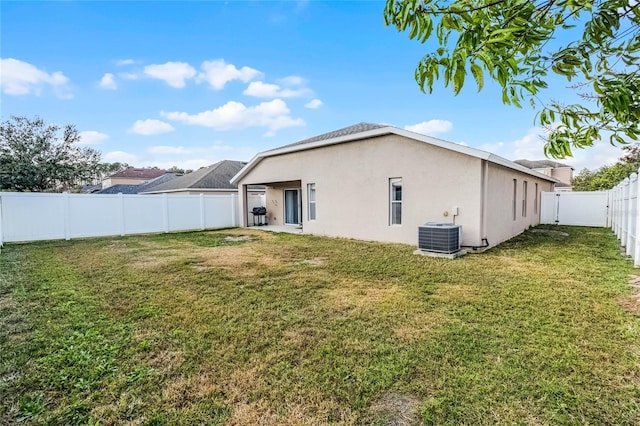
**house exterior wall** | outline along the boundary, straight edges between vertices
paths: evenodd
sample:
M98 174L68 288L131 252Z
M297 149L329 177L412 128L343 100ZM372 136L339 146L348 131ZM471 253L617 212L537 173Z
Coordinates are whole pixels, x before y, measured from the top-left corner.
M554 188L554 183L492 163L487 163L487 180L485 220L485 235L491 246L495 245L521 233L529 227L540 224L540 212L541 192L552 192ZM524 181L527 181L526 215L523 215ZM514 179L515 181L515 221L514 218ZM538 194L535 193L536 183L538 184Z
M268 223L282 225L283 205L283 185L271 183L299 180L302 196L303 233L410 244L417 245L418 226L430 221L453 222L462 225L462 244L475 245L481 244L481 214L482 160L466 155L396 135L386 135L379 137L264 158L240 180L239 185L264 184L268 186L266 194L268 215L276 214ZM390 195L389 182L390 178L402 178L402 225L390 225ZM307 186L310 182L316 185L316 220L308 221ZM458 208L458 216L452 216L454 206Z

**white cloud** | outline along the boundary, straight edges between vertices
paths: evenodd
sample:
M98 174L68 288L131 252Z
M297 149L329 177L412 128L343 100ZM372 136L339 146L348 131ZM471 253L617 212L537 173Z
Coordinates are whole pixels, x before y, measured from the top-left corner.
M191 115L185 112L161 112L162 117L188 124L209 127L219 130L230 130L254 127L264 127L268 129L264 136L273 136L279 129L297 126L304 126L305 122L301 119L295 119L291 117L289 109L284 101L280 99L275 99L249 108L240 102L230 101L218 108Z
M523 159L534 160L538 160L545 159L544 152L544 141L541 136L545 135L545 130L540 128L530 128L523 137L509 142L500 142L483 145L479 148L511 160ZM592 147L587 147L583 149L573 149L573 157L568 157L564 159L551 159L574 167L576 173L585 168L592 170L615 163L624 153L621 146L613 146L607 141L596 141Z
M316 109L323 105L323 103L321 100L317 99L314 99L304 105L307 108L312 109Z
M229 82L235 80L239 80L246 83L261 76L261 72L255 69L245 66L239 69L232 64L228 64L222 59L215 60L202 62L201 68L203 71L198 74L197 81L200 82L205 81L213 88L220 91Z
M131 165L137 163L137 158L135 155L122 151L112 151L106 153L103 158L105 162L115 162L126 163Z
M281 88L279 85L266 83L259 81L251 82L251 83L243 93L244 95L267 98L285 98L305 96L311 93L309 89L305 88L294 89L286 88Z
M159 120L153 119L147 119L145 120L137 120L129 131L130 133L134 133L142 135L153 135L167 133L171 132L175 130L170 124Z
M300 86L305 84L306 80L303 78L299 76L288 76L278 80L279 83L285 86Z
M197 72L192 66L187 63L181 62L165 62L167 63L149 65L144 67L144 74L150 77L162 80L172 87L177 88L181 88L185 87L186 83L185 81L194 77Z
M422 122L412 125L408 125L404 127L407 130L418 133L426 135L430 135L449 132L453 127L452 122L445 120L434 119L427 121Z
M79 132L80 140L79 145L96 145L101 143L110 137L107 134L96 131L83 131Z
M57 96L65 99L69 99L73 97L69 88L69 79L60 71L50 74L26 62L11 58L0 59L0 86L4 94L11 95L27 95L33 93L37 95L41 95L42 87L47 85L52 87Z
M110 73L105 73L101 79L99 85L99 87L106 89L113 90L117 89L117 85L116 83L114 74Z
M119 66L131 65L135 63L136 61L132 59L122 59L116 61L116 65Z

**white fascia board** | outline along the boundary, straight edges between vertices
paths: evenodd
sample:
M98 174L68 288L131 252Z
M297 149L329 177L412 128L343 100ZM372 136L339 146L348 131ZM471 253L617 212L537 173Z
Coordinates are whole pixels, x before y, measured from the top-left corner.
M485 151L450 142L391 126L390 126L353 134L304 144L287 146L259 153L232 178L230 183L237 185L239 180L243 177L264 158L279 155L316 148L380 136L390 134L394 134L422 142L449 150L492 162L514 170L556 183L560 181L545 175L534 171L511 161Z

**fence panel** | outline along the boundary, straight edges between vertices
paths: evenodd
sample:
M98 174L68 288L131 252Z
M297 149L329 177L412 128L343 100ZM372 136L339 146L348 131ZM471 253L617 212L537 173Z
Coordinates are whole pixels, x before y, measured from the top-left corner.
M66 207L65 198L57 194L25 194L20 197L8 197L1 194L2 222L2 241L31 241L49 239L65 239Z
M163 199L165 197L153 195L149 199L150 195L136 195L126 196L122 195L123 206L122 209L124 216L124 234L130 234L145 233L165 231L164 221L162 212L165 210Z
M89 237L200 229L231 226L238 226L237 195L124 195L16 193L0 193L0 246L4 242L27 241ZM264 196L262 196L253 202L264 204Z
M603 191L601 192L563 192L543 193L541 209L541 223L546 224L556 224L578 226L584 226L605 227L607 224L607 208L608 192Z
M93 237L107 235L118 235L122 233L121 221L122 207L116 195L96 196L89 194L63 194L63 198L66 198L68 205L68 210L67 215L69 226L68 238Z

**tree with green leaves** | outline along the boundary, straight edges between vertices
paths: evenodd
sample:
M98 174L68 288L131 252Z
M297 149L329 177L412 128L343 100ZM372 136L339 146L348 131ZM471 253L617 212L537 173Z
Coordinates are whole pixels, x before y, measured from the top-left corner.
M408 33L409 37L432 47L419 63L415 71L415 78L422 90L431 93L437 79L458 94L464 85L466 76L470 73L480 91L487 76L501 87L503 103L519 106L526 97L532 106L540 108L535 121L549 130L544 154L556 158L571 156L572 149L590 146L604 135L609 135L611 144L637 140L640 134L640 7L637 0L408 0L387 0L384 12L385 23ZM546 88L550 73L564 76L581 97L583 103L566 105L558 101L540 99L541 91ZM562 44L558 40L570 40Z
M61 126L45 123L43 119L11 116L10 120L0 123L0 190L9 191L57 192L72 189L96 176L100 162L100 153L93 149L76 146L80 139L79 133L72 124Z
M596 170L592 171L585 168L572 179L572 186L574 191L592 191L607 190L613 188L624 179L633 173L637 173L640 166L640 145L637 144L624 146L625 155L612 165L606 165Z

